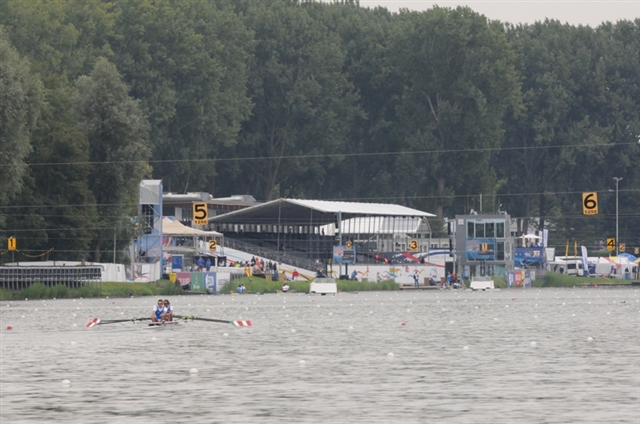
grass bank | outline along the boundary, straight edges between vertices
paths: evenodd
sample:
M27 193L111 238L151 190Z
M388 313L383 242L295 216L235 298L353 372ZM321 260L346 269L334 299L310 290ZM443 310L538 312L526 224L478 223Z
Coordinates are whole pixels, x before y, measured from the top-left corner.
M534 282L534 287L563 287L586 286L591 286L595 285L602 286L613 285L630 284L631 280L600 278L594 278L571 276L552 272L548 272L543 279L539 279Z
M248 293L275 293L282 290L283 282L270 282L265 279L254 277L250 280L245 277L233 281L223 287L219 293L226 294L235 293L238 286L243 283ZM336 280L338 291L346 291L351 292L358 291L399 290L399 285L391 280L382 281L378 283L341 280ZM310 281L289 281L290 291L308 293L310 285Z
M158 295L162 296L180 294L180 289L176 286L166 281L162 281L158 283L124 283L106 282L99 285L84 286L76 289L71 289L64 285L56 285L49 287L41 283L37 283L31 284L28 288L17 291L0 289L0 300L46 299L77 298L124 297L139 296L149 296Z

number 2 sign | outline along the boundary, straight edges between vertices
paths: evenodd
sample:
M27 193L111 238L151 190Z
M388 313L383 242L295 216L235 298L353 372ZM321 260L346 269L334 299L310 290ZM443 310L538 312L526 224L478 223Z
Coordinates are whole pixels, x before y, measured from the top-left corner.
M582 197L583 215L594 215L598 214L598 198L596 192L583 192Z

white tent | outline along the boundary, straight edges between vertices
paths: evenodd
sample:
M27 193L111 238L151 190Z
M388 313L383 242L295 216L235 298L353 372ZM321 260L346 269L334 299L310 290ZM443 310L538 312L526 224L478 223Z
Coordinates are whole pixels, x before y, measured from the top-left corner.
M185 226L177 220L173 220L167 217L163 217L162 230L163 235L186 236L199 236L220 237L223 235L219 232L213 231L205 231Z

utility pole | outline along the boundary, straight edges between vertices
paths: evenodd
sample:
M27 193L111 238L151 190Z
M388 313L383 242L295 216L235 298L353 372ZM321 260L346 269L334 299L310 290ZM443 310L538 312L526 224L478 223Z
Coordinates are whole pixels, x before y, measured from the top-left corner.
M619 181L623 180L623 178L616 177L612 177L615 182L616 186L616 241L615 239L616 245L616 256L619 256L619 243L620 245L619 236L619 223L618 192L618 185Z

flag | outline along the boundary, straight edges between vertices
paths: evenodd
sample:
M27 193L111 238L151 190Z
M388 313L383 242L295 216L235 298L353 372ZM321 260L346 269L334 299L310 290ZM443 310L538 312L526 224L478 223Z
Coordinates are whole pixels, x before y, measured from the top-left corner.
M588 268L587 249L585 246L581 246L582 261L583 267L583 275L587 278L589 273Z

